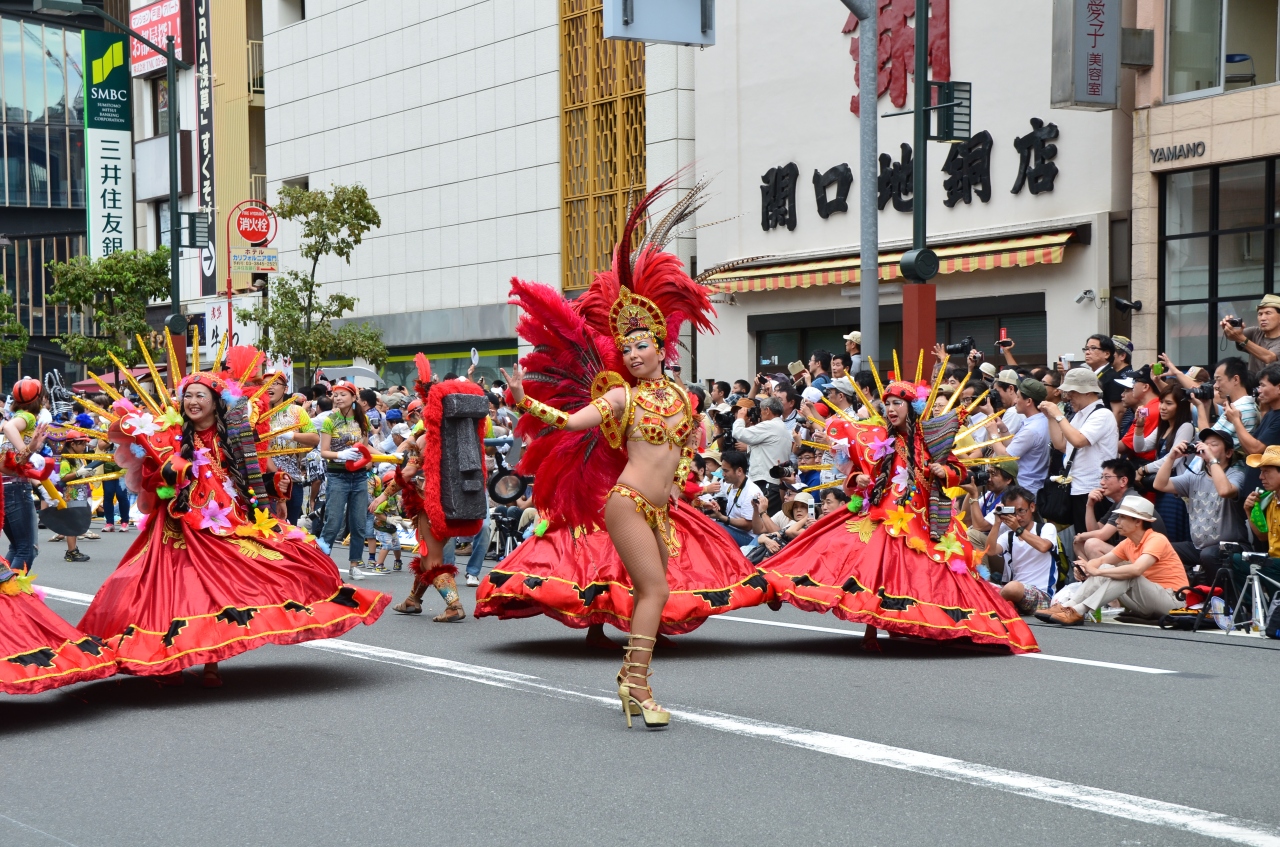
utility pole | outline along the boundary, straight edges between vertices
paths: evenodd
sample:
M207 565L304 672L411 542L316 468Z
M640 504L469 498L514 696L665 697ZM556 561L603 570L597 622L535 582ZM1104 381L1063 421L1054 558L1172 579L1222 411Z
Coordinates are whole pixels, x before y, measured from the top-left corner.
M879 303L877 187L878 181L878 115L877 111L878 65L878 7L880 0L842 0L843 4L858 18L860 31L859 52L860 174L861 182L859 194L860 232L860 325L864 369L868 358L879 359Z
M82 14L93 15L113 25L130 37L142 43L166 59L166 77L169 99L168 139L170 184L169 199L170 225L170 242L171 315L165 322L176 341L176 348L180 357L185 359L186 318L181 313L180 271L179 258L181 250L181 215L178 208L179 188L179 130L177 72L178 68L189 69L194 66L177 58L174 35L167 36L167 49L160 47L135 30L97 7L85 5L79 0L34 0L33 12L58 17L69 17Z
M913 194L913 248L902 257L901 270L908 282L903 288L903 368L907 368L918 359L919 351L923 351L925 358L924 376L928 377L933 363L932 349L936 341L936 288L927 282L938 273L937 255L927 247L927 184L928 168L927 145L930 136L931 86L928 79L930 10L929 0L916 0L915 23ZM898 379L910 379L914 374L897 374Z

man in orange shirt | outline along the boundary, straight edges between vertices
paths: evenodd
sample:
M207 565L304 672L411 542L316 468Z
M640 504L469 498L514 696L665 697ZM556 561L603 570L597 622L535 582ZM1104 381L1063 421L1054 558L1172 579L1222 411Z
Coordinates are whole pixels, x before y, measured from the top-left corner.
M1082 624L1088 614L1118 598L1128 611L1143 617L1159 617L1182 605L1174 593L1187 585L1186 573L1177 554L1167 537L1154 531L1150 525L1155 519L1154 506L1143 497L1130 495L1125 497L1113 513L1117 516L1116 526L1123 538L1117 546L1102 556L1091 560L1077 559L1076 574L1082 581L1065 587L1055 596L1053 605L1047 610L1036 614L1038 619L1069 626Z

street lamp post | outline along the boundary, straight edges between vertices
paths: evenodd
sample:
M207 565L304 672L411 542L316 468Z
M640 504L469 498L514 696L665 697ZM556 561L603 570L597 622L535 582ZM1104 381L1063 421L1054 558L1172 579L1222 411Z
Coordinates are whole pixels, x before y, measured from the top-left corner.
M859 19L861 31L859 43L860 197L860 242L859 255L860 277L860 327L864 368L869 359L878 359L880 354L879 335L878 212L877 199L878 161L878 116L877 112L878 86L878 6L881 0L840 0Z
M181 216L178 211L179 193L179 120L177 90L177 69L191 69L193 65L177 59L174 35L167 36L167 49L160 47L136 31L99 8L85 5L79 0L34 0L34 12L49 16L69 17L81 14L94 15L110 23L165 58L167 65L166 75L169 97L168 143L170 184L169 199L170 221L170 242L171 314L166 323L172 335L185 337L187 331L186 320L181 314L180 267L178 262L181 240ZM185 343L180 347L185 350Z

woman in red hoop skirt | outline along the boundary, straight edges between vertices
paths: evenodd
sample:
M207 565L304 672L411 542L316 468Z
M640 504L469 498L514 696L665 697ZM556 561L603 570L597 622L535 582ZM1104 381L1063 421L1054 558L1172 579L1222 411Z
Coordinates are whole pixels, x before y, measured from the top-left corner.
M361 623L370 624L383 613L389 596L343 584L334 561L317 549L311 536L272 517L268 503L247 492L247 468L258 471L256 458L247 461L241 447L228 435L228 405L245 403L237 385L212 374L197 373L180 384L181 414L170 408L159 416L119 399L113 409L121 417L110 425L109 436L117 446L116 461L128 470L129 489L141 492L139 504L149 521L116 570L102 586L80 624L84 631L105 640L115 651L122 673L162 677L165 684L182 684L182 669L204 662L204 686L221 686L217 662L268 643L289 644L339 636Z
M475 617L521 618L544 614L573 628L594 628L588 642L610 647L601 630L606 623L628 633L634 603L631 582L607 532L598 528L588 532L560 525L525 540L483 580L477 591ZM668 560L667 580L671 592L662 612L659 632L665 635L685 634L697 628L710 616L758 605L773 596L762 571L744 558L739 549L716 524L683 500L670 514L680 545Z
M896 634L942 640L968 638L977 643L1002 645L1017 653L1039 651L1034 636L1013 607L976 573L975 551L939 488L959 485L966 471L950 452L959 414L921 421L917 407L921 391L913 384L895 381L883 393L887 425L859 425L850 428L849 458L853 465L846 485L853 497L849 510L828 515L766 562L766 572L780 599L806 611L831 612L842 619L867 625L864 645L873 650L877 626Z

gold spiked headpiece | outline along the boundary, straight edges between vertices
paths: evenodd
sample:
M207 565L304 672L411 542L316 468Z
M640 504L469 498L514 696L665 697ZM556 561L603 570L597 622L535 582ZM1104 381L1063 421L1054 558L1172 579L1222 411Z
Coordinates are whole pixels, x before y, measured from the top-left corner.
M655 303L623 286L610 311L610 316L614 331L615 341L620 347L627 343L645 335L658 342L666 342L666 319ZM635 333L643 333L639 337Z

